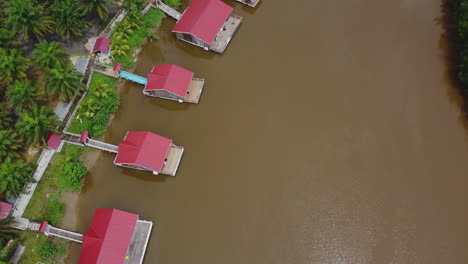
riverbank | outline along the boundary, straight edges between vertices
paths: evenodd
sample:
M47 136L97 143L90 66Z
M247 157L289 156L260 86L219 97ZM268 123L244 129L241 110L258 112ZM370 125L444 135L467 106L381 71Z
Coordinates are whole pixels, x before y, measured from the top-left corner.
M50 224L72 230L76 230L77 217L75 209L79 200L81 188L86 182L87 169L92 168L99 157L100 151L87 149L76 146L65 144L61 152L55 154L24 213L25 218L38 221L48 221ZM94 73L90 81L90 85L86 95L80 105L68 129L69 132L80 133L84 130L88 130L93 138L101 136L105 133L115 113L118 109L120 102L119 80L99 73ZM49 239L41 235L26 233L21 237L27 247L23 256L22 263L37 263L43 261L55 263L63 263L67 255L68 248L61 240L53 238ZM151 9L143 17L144 25L135 34L131 34L133 46L131 55L126 57L128 61L133 61L139 50L138 44L143 45L148 38L155 38L150 33L156 31L164 16L160 10ZM155 27L148 32L148 25ZM53 248L58 250L45 250ZM41 251L45 254L37 254Z

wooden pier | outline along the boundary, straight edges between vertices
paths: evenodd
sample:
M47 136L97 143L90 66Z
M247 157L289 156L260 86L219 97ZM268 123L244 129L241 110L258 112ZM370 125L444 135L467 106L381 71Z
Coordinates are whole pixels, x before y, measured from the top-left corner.
M81 135L76 134L68 132L65 132L63 136L64 141L71 144L81 146L86 146L91 147L105 151L112 153L117 153L118 151L118 146L99 141L92 139L88 138L87 142L85 144L79 139L81 139Z
M222 54L231 40L235 33L239 27L242 21L242 17L235 15L231 15L228 19L224 24L222 29L215 40L214 41L210 46L209 49L220 54Z
M162 1L158 0L156 1L156 5L158 8L169 16L177 20L178 21L181 17L183 15L169 6L163 3Z
M234 0L241 3L242 3L251 7L255 7L260 1L261 0Z
M163 167L162 166L161 174L169 175L171 176L175 176L185 148L172 144L167 154L165 163Z
M125 260L125 264L141 264L143 261L145 253L149 239L153 224L152 222L141 220L137 220L130 244L127 254L128 258Z
M44 233L47 237L49 235L65 239L71 241L79 243L82 243L83 235L81 234L62 229L47 225L46 229L45 229Z
M191 103L198 103L201 96L202 91L205 83L205 80L201 78L193 78L193 79L187 92L187 96L185 97L184 102Z

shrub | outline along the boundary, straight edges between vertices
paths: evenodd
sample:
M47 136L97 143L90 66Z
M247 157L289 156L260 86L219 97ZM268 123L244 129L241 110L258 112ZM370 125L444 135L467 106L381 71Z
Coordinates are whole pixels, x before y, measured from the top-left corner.
M76 160L72 160L65 165L59 175L58 183L57 184L60 189L67 191L72 191L76 192L80 191L83 185L81 181L82 179L88 172L86 168L80 161Z

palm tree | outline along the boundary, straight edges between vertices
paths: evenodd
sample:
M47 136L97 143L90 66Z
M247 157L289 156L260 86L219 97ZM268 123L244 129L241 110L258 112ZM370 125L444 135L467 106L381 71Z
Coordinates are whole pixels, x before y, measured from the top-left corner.
M17 133L12 130L0 130L0 161L4 161L3 160L8 157L19 158L22 156L19 153L22 147L21 141L19 138Z
M4 28L0 28L0 47L5 48L10 48L18 46L20 44L16 36L16 32L10 29ZM5 23L2 21L0 21L0 23Z
M14 162L12 158L7 157L4 162L0 164L0 194L4 194L8 197L15 196L19 195L23 190L23 186L27 183L34 180L30 177L33 170L32 166L27 163L23 160L15 160Z
M42 106L34 105L30 111L24 111L19 114L20 118L16 124L17 129L19 134L25 142L26 144L31 145L39 145L37 144L47 145L46 138L46 134L49 132L55 133L59 133L56 128L60 123L57 119L57 117L53 111L46 106Z
M54 67L58 63L68 63L68 54L66 50L62 48L61 43L44 41L36 45L36 48L33 50L32 54L34 58L34 62L45 69L49 69Z
M10 104L15 107L17 112L21 112L25 108L29 109L38 101L39 97L39 89L29 80L18 80L14 84L7 88L6 95Z
M53 25L54 23L50 16L45 13L43 6L38 3L37 0L9 0L6 4L7 22L9 25L19 32L23 34L25 40L29 41L31 36L34 35L37 39L42 39L46 33L49 33L53 31Z
M2 130L10 128L13 121L11 109L7 108L5 104L0 104L0 129Z
M0 49L0 84L9 85L13 81L19 79L23 79L27 77L25 72L29 66L29 59L25 58L19 50L15 49Z
M71 98L74 94L83 88L83 83L80 81L81 77L80 73L74 71L73 65L67 64L64 66L57 62L55 68L49 70L48 75L45 77L48 87L53 94L59 94L62 100L67 100Z
M84 13L86 14L93 13L97 13L101 20L107 18L109 12L107 6L107 4L108 0L82 0L82 2L85 8L84 9Z
M82 37L83 35L82 29L90 28L91 24L82 20L84 10L82 6L78 1L74 0L56 0L52 8L52 15L55 21L56 25L56 31L59 35L68 40L73 37Z
M13 220L13 218L11 217L1 220L0 221L0 243L1 245L5 245L8 240L17 238L18 236L17 231L11 228L10 226Z

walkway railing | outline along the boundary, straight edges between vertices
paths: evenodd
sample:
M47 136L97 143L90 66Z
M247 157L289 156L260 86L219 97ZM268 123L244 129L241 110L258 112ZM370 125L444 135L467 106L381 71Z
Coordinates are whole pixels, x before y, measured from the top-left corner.
M169 6L163 3L162 1L158 0L156 2L156 6L162 11L168 15L172 17L177 20L181 20L180 19L182 15L182 14L175 10Z
M49 225L45 231L45 232L46 235L50 235L58 237L72 241L80 243L82 243L82 241L83 235L78 233L73 232L66 230L54 227Z

